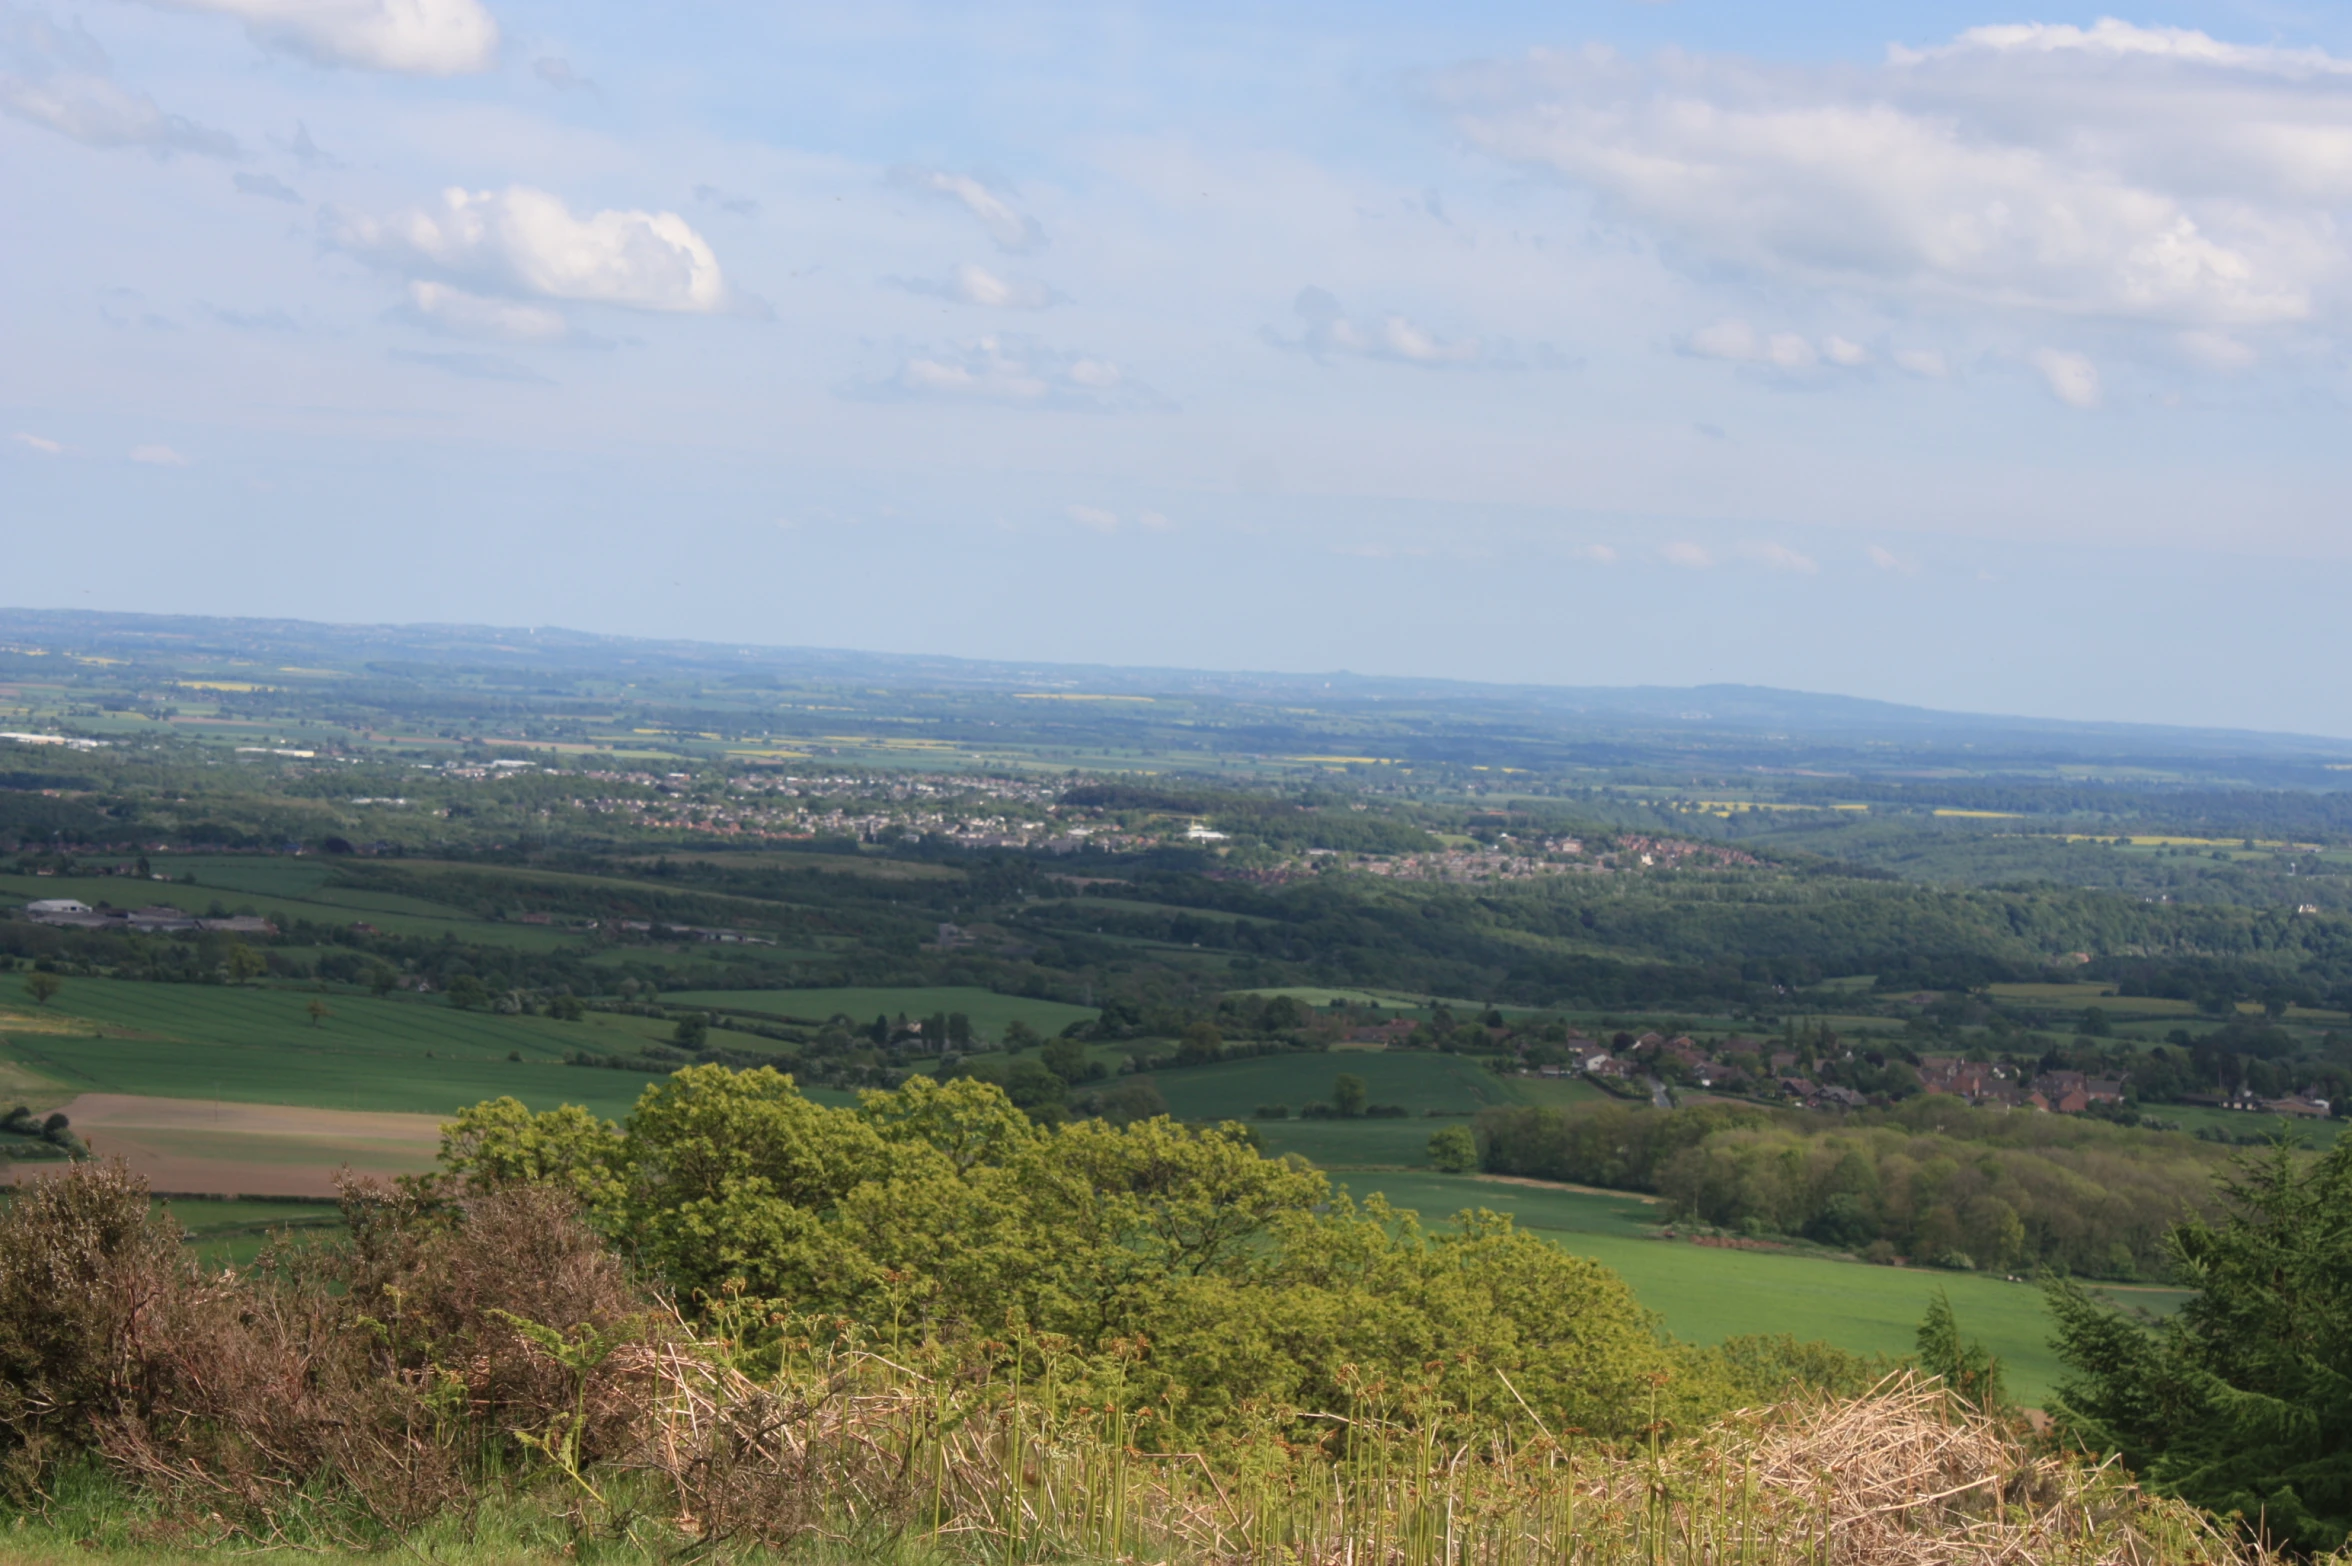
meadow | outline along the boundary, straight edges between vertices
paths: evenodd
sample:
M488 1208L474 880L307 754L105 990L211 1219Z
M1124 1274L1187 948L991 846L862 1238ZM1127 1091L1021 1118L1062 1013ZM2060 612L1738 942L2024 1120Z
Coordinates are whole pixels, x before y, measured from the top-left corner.
M689 991L664 994L663 1004L673 1007L700 1007L820 1024L839 1014L863 1025L877 1016L921 1018L941 1013L964 1012L981 1033L995 1038L1016 1018L1050 1038L1074 1022L1090 1020L1100 1013L1094 1008L1042 999L1002 994L971 986Z
M172 985L76 977L41 1013L47 1029L74 1018L88 1031L0 1031L0 1056L54 1084L60 1094L100 1092L341 1109L446 1114L483 1099L510 1094L539 1109L577 1102L606 1117L624 1114L653 1073L571 1067L562 1063L569 1052L630 1055L670 1030L659 1021L596 1012L577 1022L461 1010L429 997L385 998L258 986ZM314 999L324 999L331 1013L314 1026L306 1010Z
M1490 1209L1618 1272L1677 1337L1709 1344L1740 1334L1765 1333L1826 1340L1856 1353L1911 1354L1917 1327L1939 1289L1948 1296L1963 1330L2002 1357L2013 1394L2036 1403L2053 1389L2061 1369L2047 1342L2050 1325L2038 1288L1977 1274L1869 1265L1819 1255L1722 1248L1657 1238L1658 1207L1641 1196L1417 1171L1338 1178L1359 1200L1376 1192L1437 1228L1465 1209ZM2102 1291L2122 1303L2166 1313L2187 1296L2179 1290L2109 1286Z

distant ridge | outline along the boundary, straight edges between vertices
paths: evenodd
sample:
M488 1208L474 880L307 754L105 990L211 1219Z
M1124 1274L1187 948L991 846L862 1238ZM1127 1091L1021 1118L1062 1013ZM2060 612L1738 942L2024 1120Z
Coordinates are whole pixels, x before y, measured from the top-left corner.
M890 683L909 691L1079 691L1242 702L1310 702L1323 709L1429 707L1482 722L1543 720L1600 735L1781 735L1841 742L1978 747L2028 754L2078 754L2111 762L2142 752L2181 757L2243 756L2274 761L2352 760L2352 739L2211 728L1952 712L1867 698L1725 683L1691 686L1555 686L1327 672L1226 671L987 659L620 636L555 627L500 627L454 624L339 624L301 620L0 608L0 650L37 646L64 652L270 658L393 677L405 670L462 668L633 671L733 681L752 673L816 682Z

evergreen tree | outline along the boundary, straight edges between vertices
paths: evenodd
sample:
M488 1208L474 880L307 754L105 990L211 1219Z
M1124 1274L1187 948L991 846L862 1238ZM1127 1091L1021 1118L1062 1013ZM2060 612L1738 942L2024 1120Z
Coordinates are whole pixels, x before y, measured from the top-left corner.
M2286 1546L2317 1553L2341 1549L2352 1532L2352 1139L2341 1139L2323 1159L2306 1162L2283 1142L2247 1164L2225 1188L2231 1208L2217 1224L2194 1220L2175 1228L2170 1241L2177 1268L2199 1291L2176 1316L2150 1329L2061 1283L2049 1289L2059 1352L2076 1374L2061 1386L2056 1412L2063 1432L2088 1450L2117 1453L2151 1486L2222 1514L2235 1513Z

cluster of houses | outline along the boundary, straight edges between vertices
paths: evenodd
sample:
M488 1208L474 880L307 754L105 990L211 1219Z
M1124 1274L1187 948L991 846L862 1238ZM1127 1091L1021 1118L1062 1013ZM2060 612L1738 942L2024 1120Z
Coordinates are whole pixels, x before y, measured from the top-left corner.
M1782 1099L1803 1108L1863 1108L1869 1096L1850 1087L1817 1081L1804 1074L1799 1054L1766 1041L1731 1035L1710 1048L1686 1035L1667 1036L1652 1031L1619 1049L1571 1030L1566 1061L1527 1068L1534 1075L1634 1084L1667 1074L1703 1089ZM2097 1078L2075 1070L2048 1070L2027 1076L2006 1063L1927 1055L1915 1067L1923 1093L1953 1096L1973 1105L2078 1115L2098 1106L2124 1103L2125 1081ZM2328 1100L2308 1094L2269 1099L2243 1089L2220 1102L2222 1107L2306 1118L2324 1118L2332 1112ZM1401 1042L1389 1035L1412 1024L1392 1023L1384 1030L1360 1030L1364 1042Z
M169 905L152 905L136 909L96 909L77 899L38 899L25 904L24 913L33 922L50 926L97 930L124 930L140 933L222 932L268 936L278 934L275 924L259 916L196 917Z

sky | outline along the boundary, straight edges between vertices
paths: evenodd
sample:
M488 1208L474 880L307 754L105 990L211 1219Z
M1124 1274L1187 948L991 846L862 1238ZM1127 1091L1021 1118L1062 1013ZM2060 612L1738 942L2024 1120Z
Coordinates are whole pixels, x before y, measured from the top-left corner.
M0 601L26 606L501 625L987 657L1595 684L1753 682L1973 710L2350 734L2352 271L2352 8L2226 0L2101 10L1709 0L1459 4L611 4L596 0L0 0Z

